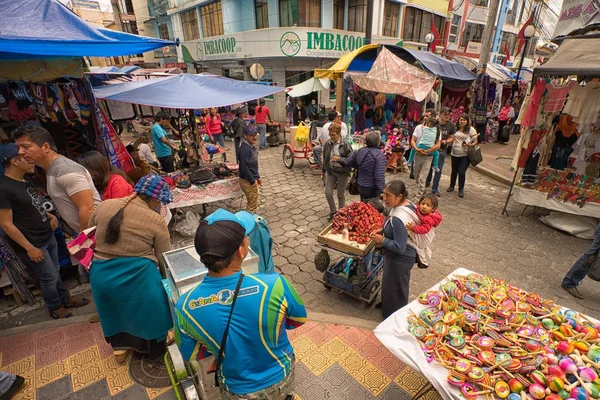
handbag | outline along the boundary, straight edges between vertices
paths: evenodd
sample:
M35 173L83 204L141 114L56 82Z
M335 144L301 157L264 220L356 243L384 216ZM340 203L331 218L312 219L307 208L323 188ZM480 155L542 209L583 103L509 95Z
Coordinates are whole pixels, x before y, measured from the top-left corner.
M348 191L350 195L357 195L359 194L358 187L358 175L359 171L358 168L355 168L349 181L348 186Z
M588 278L589 278L595 281L600 281L600 258L598 254L599 253L595 253L591 262L590 269L589 269L587 274Z
M223 360L223 356L225 349L229 329L234 308L239 292L244 276L242 272L239 278L234 292L229 315L226 327L221 341L220 348L218 356L209 369L207 373L215 373L215 387L219 387L218 377L218 373L220 369Z
M304 142L308 141L310 131L309 127L302 122L300 122L297 129L296 133L295 140L299 142Z
M84 267L87 272L90 269L94 253L96 242L95 234L96 232L96 227L94 226L83 231L74 239L67 244L67 247L70 255L75 259Z
M468 150L468 156L470 164L474 167L476 166L483 161L483 159L481 151L480 146L476 145L477 146L471 147Z

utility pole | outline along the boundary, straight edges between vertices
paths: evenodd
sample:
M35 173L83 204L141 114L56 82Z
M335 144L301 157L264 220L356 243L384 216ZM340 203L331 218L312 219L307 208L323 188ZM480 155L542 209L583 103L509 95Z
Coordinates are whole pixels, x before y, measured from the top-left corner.
M486 66L489 61L496 29L497 29L496 22L499 7L500 3L500 0L490 0L488 12L489 12L486 24L484 31L481 50L480 57L480 62L481 66Z
M372 40L373 21L374 15L374 0L367 0L366 19L365 45L366 44L371 44Z

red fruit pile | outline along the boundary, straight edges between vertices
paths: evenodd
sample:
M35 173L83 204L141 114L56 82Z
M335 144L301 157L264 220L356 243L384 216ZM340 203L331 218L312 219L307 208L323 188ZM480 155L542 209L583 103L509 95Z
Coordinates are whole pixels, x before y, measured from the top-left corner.
M360 244L368 243L371 239L370 236L372 232L382 228L384 221L384 216L377 211L371 204L360 202L354 202L344 207L337 212L333 219L333 224L332 233L339 234L343 232L344 228L347 228L349 233L349 239Z

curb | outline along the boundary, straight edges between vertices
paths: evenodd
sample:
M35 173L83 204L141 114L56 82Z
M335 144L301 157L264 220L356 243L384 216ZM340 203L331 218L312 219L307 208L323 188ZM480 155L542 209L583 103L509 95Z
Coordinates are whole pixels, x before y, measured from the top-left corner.
M35 324L28 325L5 329L0 332L0 337L4 337L26 333L42 330L56 328L74 324L88 322L89 317L94 313L84 315L71 317L71 318L46 321ZM323 323L352 326L357 328L373 330L380 323L373 321L353 317L315 312L308 310L308 321Z
M475 170L499 182L507 185L510 186L512 182L512 179L507 178L504 176L483 166L477 166L475 167L471 167Z

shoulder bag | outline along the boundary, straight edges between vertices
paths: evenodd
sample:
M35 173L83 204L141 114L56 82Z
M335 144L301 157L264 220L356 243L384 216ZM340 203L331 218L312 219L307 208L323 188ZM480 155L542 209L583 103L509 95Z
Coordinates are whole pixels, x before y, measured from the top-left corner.
M358 153L356 159L357 163L357 167L353 169L348 185L348 191L350 195L359 195L358 185L359 163L358 159L359 155ZM360 150L357 152L360 153Z
M222 364L229 329L234 308L239 292L244 276L242 272L239 278L234 292L230 311L226 327L221 341L219 353L217 358L213 364L213 368L207 373L215 373L215 387L219 387L218 374Z
M481 150L479 145L475 145L477 146L470 147L468 150L468 156L470 164L474 167L476 166L483 161Z

